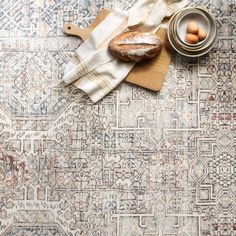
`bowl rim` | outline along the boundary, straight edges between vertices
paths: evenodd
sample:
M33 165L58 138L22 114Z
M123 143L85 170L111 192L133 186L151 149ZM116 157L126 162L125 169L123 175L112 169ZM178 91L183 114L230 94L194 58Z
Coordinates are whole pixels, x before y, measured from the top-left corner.
M180 47L185 50L190 52L194 52L201 51L205 48L206 48L213 42L215 37L216 37L216 29L213 28L213 30L211 32L212 37L209 37L207 41L205 41L205 43L197 47L189 47L180 43L176 35L174 28L174 27L173 25L170 30L176 45L178 45L178 47ZM174 23L172 24L174 25Z
M182 43L179 39L176 32L174 31L176 30L172 30L172 33L174 36L175 41L183 48L190 51L201 50L202 47L208 43L209 40L210 42L210 39L209 38L201 44L197 46L189 46ZM172 28L176 28L176 23L174 19L173 26ZM175 16L177 17L180 13Z
M184 45L186 45L194 48L195 47L202 46L203 43L207 41L207 39L209 36L210 22L208 18L202 11L195 8L190 9L184 8L177 17L176 22L176 34L180 42ZM180 38L178 31L179 26L182 19L188 15L192 14L194 13L200 15L206 20L207 24L207 26L208 30L207 35L205 39L195 44L191 44L184 41ZM187 34L187 31L186 32Z
M209 52L213 47L215 44L217 38L218 32L218 30L216 26L216 21L214 17L204 9L203 9L199 7L195 7L198 9L202 11L208 15L212 19L214 26L215 36L211 39L213 39L212 42L209 43L207 47L203 49L199 52L194 51L192 52L189 51L185 49L181 48L180 49L174 45L172 39L171 40L170 28L172 27L170 27L177 14L179 14L183 9L180 10L175 13L171 18L168 25L167 30L167 36L168 40L170 43L173 49L177 52L184 56L190 57L194 58L202 56ZM192 8L194 7L190 7L188 8Z

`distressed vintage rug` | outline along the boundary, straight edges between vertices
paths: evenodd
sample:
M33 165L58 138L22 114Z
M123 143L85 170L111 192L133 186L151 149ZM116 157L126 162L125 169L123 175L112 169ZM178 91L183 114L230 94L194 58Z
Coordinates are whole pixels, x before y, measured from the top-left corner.
M163 89L158 94L124 83L95 106L79 91L72 86L62 89L56 88L61 80L64 67L80 43L80 39L64 35L62 29L64 22L71 22L86 27L96 15L100 7L115 5L123 9L131 7L136 1L127 0L0 0L0 7L0 235L5 236L96 236L216 236L236 236L236 31L236 2L232 0L209 0L191 1L191 5L199 5L208 9L216 18L219 31L219 37L213 50L205 56L198 59L188 59L179 55L174 55Z

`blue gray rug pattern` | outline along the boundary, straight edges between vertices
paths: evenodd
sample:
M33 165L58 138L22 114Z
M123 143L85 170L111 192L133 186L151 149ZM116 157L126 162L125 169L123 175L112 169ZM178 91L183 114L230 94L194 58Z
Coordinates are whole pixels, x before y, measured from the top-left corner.
M72 22L86 28L102 6L115 6L126 10L136 2L132 0L1 0L0 5L0 235L7 236L96 236L222 236L236 236L236 43L236 2L232 0L209 0L191 1L190 5L199 5L207 9L216 17L219 34L218 39L212 51L206 55L197 59L190 59L174 54L162 91L157 93L151 92L124 82L98 104L93 105L87 97L73 86L62 88L56 86L60 83L65 65L81 42L79 38L64 35L62 28L64 22Z

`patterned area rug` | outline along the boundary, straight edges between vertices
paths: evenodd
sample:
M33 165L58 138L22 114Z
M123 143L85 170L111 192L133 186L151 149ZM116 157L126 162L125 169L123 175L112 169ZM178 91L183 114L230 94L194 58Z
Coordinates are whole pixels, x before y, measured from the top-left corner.
M63 236L88 236L152 236L231 236L236 235L236 42L236 4L234 0L201 0L197 2L192 0L191 5L199 5L209 10L216 18L219 31L219 37L213 50L205 56L198 59L188 59L179 55L174 55L163 89L158 94L124 83L95 106L79 91L72 86L60 90L54 88L60 83L64 67L74 51L81 43L79 39L64 35L62 29L64 22L71 22L86 27L96 15L100 7L115 5L121 8L128 8L134 4L133 0L43 0L0 0L0 180L0 235L5 236Z

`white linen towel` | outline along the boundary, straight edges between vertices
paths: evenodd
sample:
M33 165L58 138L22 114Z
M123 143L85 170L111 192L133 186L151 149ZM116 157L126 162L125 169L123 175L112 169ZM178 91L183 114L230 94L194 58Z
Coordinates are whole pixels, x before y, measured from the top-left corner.
M111 13L94 29L87 40L76 50L74 59L73 57L66 67L63 79L66 85L73 82L76 87L84 91L91 99L95 103L101 99L118 85L128 74L135 64L136 63L123 63L113 58L108 52L107 47L110 40L115 36L127 30L137 28L142 31L156 31L160 25L164 17L173 15L173 13L187 5L187 0L175 1L177 0L141 0L128 12L123 12L119 10L113 9Z

